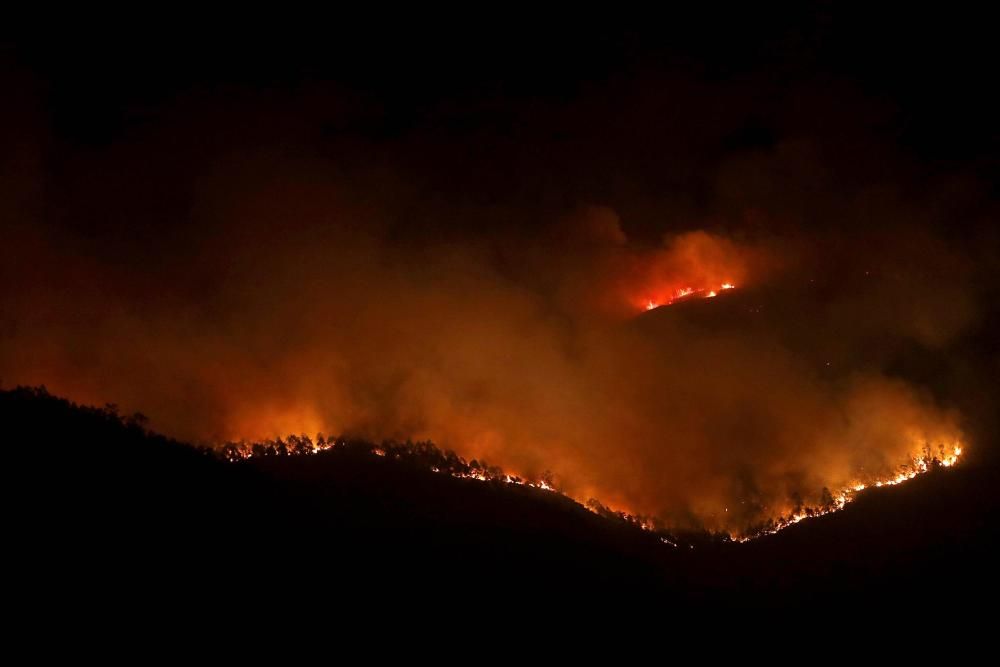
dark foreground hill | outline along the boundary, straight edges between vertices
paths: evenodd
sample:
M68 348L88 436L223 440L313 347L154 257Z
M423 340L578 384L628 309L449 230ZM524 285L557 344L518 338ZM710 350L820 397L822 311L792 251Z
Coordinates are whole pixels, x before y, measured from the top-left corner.
M14 555L19 581L35 599L126 599L130 609L166 599L196 607L223 605L248 610L299 603L417 605L422 599L461 605L541 606L616 598L654 606L662 616L792 607L809 611L818 623L834 610L911 608L939 611L995 597L996 475L988 468L938 470L901 486L866 494L842 512L801 523L778 534L742 544L693 537L676 548L630 524L598 516L557 494L527 487L448 477L407 462L376 456L360 443L313 455L263 457L236 464L146 431L140 421L120 418L111 410L79 407L37 390L0 391L0 435L7 460L3 473L9 508L8 552Z

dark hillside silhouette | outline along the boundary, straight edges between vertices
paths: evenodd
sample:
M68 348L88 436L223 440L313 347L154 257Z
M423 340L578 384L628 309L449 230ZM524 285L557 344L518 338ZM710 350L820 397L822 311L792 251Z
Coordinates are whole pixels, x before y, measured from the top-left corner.
M125 595L140 603L174 596L261 605L276 598L288 603L314 598L411 601L432 593L439 599L491 605L504 603L547 604L612 596L656 603L662 614L683 616L697 610L781 608L854 609L858 604L888 606L958 604L995 586L996 477L991 468L940 469L898 487L866 494L845 509L743 545L695 535L679 538L676 548L608 511L594 513L561 495L525 486L453 477L431 471L431 467L471 465L428 444L344 443L319 454L295 455L305 444L297 438L261 446L257 456L238 462L146 431L142 416L122 417L112 405L100 409L77 406L36 388L0 391L6 484L15 535L14 548L24 572L38 573L41 586L84 594Z

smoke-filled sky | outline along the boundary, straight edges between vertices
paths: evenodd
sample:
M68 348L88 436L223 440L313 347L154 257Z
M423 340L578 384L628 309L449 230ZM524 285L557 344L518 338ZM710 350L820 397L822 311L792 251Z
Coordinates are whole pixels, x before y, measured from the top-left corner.
M766 518L859 478L893 468L930 445L965 443L972 453L990 451L998 263L996 102L989 101L990 59L971 18L912 22L811 11L805 16L682 17L662 31L558 26L401 30L372 25L226 38L204 33L184 42L135 33L129 40L73 35L10 43L0 51L0 383L38 385L82 402L112 403L149 415L152 428L187 440L212 441L323 431L376 438L421 438L530 476L549 469L566 492L683 525L729 528ZM666 306L684 288L703 291Z

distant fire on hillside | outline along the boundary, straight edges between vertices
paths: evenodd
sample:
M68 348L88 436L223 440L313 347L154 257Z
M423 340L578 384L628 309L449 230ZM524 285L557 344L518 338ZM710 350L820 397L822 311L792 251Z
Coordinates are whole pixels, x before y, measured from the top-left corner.
M609 508L595 498L585 499L574 497L560 489L549 472L536 479L509 473L498 467L474 460L467 461L451 452L441 451L430 443L358 443L345 438L326 438L320 434L314 439L302 435L261 443L229 443L216 451L225 460L234 463L275 456L309 456L352 446L361 448L376 457L415 462L433 473L447 475L454 478L525 487L565 495L592 512L627 522L644 530L663 534L661 542L675 547L679 546L671 537L671 526L658 518ZM865 490L900 485L939 466L946 468L956 465L963 453L962 445L954 444L949 447L940 446L937 454L932 454L930 448L925 446L924 453L899 466L894 473L876 476L853 482L833 494L827 492L823 504L799 506L787 514L782 514L760 525L729 533L730 539L740 543L776 533L808 519L819 517L841 510Z
M646 303L645 310L653 310L660 307L670 305L680 300L690 297L712 298L717 296L721 292L736 288L734 284L726 282L713 289L709 288L684 287L675 290L664 298L660 297L647 299Z

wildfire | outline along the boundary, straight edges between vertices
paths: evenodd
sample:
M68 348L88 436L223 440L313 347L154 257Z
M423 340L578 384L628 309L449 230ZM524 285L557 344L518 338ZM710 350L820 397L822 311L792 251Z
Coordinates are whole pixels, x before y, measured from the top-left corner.
M649 311L664 306L668 306L680 300L693 295L699 295L703 298L711 298L715 297L722 291L734 289L735 285L730 282L724 282L716 288L704 288L686 287L675 289L664 302L648 299L646 303L645 310Z
M898 485L930 471L937 466L949 468L955 465L963 454L963 447L956 442L948 453L942 448L940 457L931 455L926 448L924 454L899 467L895 474L866 481L852 482L836 493L826 505L801 508L791 515L779 517L764 528L741 535L733 534L729 536L734 542L744 543L756 538L773 534L807 519L822 516L841 510L866 489ZM602 516L617 518L649 532L663 533L655 518L613 510L592 499L585 502L567 495L555 486L550 478L530 479L506 473L499 468L473 461L469 463L453 454L441 454L445 464L428 466L431 472L458 478L528 487L568 497L592 512ZM321 435L314 441L307 437L289 437L288 441L267 444L228 443L219 452L222 458L230 462L244 461L258 457L281 455L311 455L349 445L345 439L325 439ZM385 443L379 445L366 445L375 456L399 459L414 451L404 446ZM677 543L661 535L661 542L677 547Z
M813 518L839 511L856 498L859 493L867 489L899 485L931 470L934 466L951 467L957 463L963 452L962 446L956 443L949 454L942 454L941 458L933 457L929 454L914 458L907 464L901 465L895 474L865 482L854 482L834 495L831 503L824 506L803 508L787 517L781 517L766 529L748 535L732 536L735 541L743 543L762 536L774 534L790 526L809 518Z
M224 460L232 463L270 456L309 456L348 446L349 442L343 438L327 439L319 434L315 440L305 437L290 436L286 442L281 440L264 445L260 443L230 442L223 446L219 453ZM496 482L539 489L543 491L560 493L551 481L542 478L535 480L506 473L499 468L475 462L469 463L455 456L446 467L435 465L429 467L430 472L446 474L457 479L469 479L486 482ZM405 446L384 443L367 445L371 454L383 458L401 459L406 455Z

